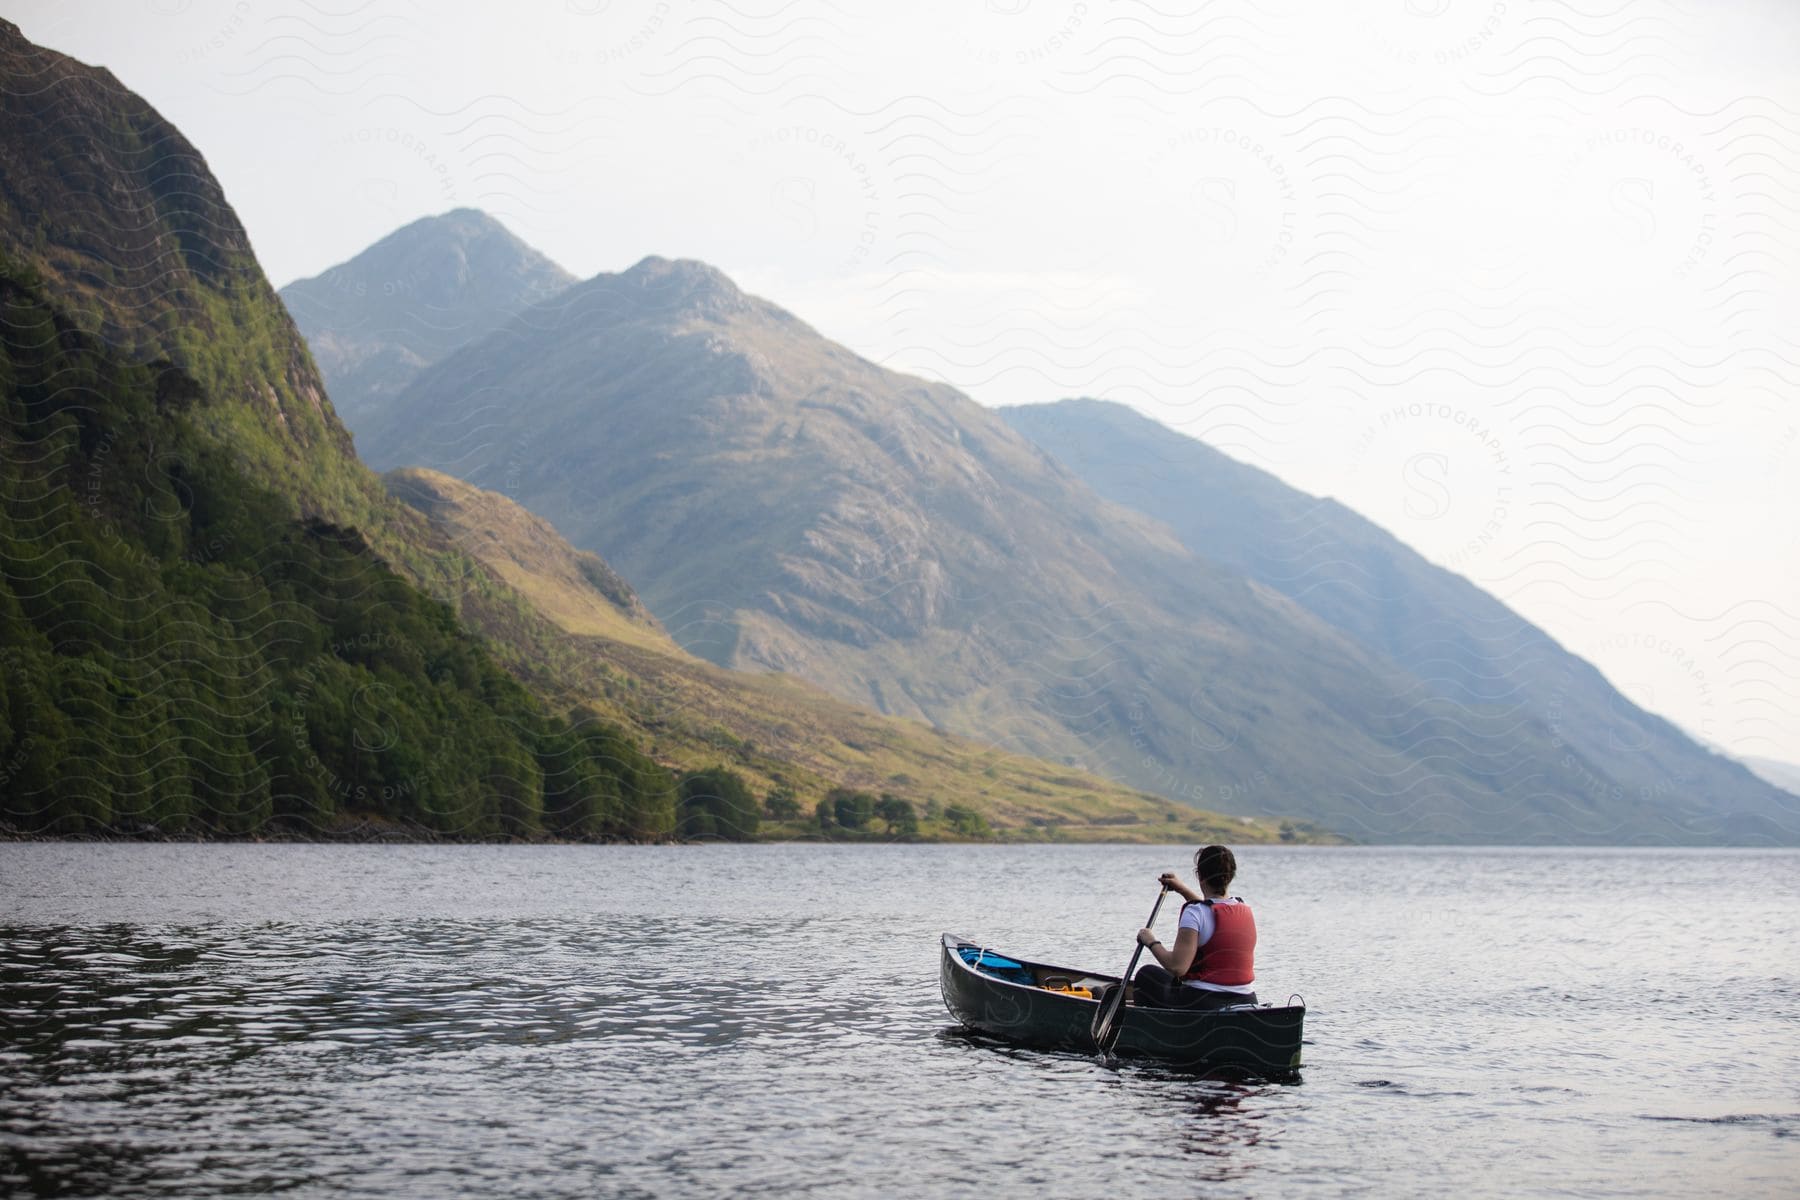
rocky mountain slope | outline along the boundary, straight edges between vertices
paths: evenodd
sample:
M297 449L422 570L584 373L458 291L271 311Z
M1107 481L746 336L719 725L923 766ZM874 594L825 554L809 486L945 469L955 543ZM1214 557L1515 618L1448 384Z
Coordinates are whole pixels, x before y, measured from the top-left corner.
M1600 796L1631 795L1658 802L1695 836L1790 840L1800 829L1800 809L1731 759L1712 751L1619 694L1596 669L1467 579L1429 563L1389 533L1332 500L1314 497L1118 404L1088 399L1002 409L1002 417L1108 498L1168 524L1188 548L1282 592L1368 649L1404 668L1434 693L1463 708L1498 713L1503 720L1540 723L1554 732L1557 748L1577 755L1595 771L1587 789Z
M614 562L680 645L724 666L792 672L855 702L1102 773L1155 793L1230 811L1304 814L1358 837L1422 840L1658 840L1726 836L1718 827L1697 832L1652 796L1618 795L1603 768L1558 744L1551 722L1451 698L1261 580L1191 552L1169 527L1104 499L999 418L950 388L892 373L863 360L701 263L655 259L570 287L439 362L356 430L371 462L451 469L542 514L574 542Z
M1749 757L1744 760L1747 767L1760 778L1796 797L1800 797L1800 766L1783 761L1761 757ZM1800 806L1795 807L1800 812Z
M779 678L748 687L675 651L616 574L595 556L577 554L517 506L438 477L396 478L397 499L356 457L300 335L252 256L247 238L199 153L150 107L106 72L34 45L0 20L0 258L10 339L0 360L0 659L0 827L59 832L266 832L271 819L318 832L340 818L393 818L416 828L471 835L659 836L670 827L668 767L732 766L809 804L832 786L879 787L922 805L956 803L988 817L1001 835L1189 838L1227 829L1226 818L1183 811L1107 782L855 710ZM1234 840L1275 840L1277 826L1230 822Z
M13 25L0 21L0 629L0 825L39 834L331 832L346 817L459 836L665 836L674 826L674 779L610 725L552 710L520 686L419 582L470 584L469 564L357 461L298 333L255 261L242 227L199 154L175 129L110 74L33 45Z
M575 278L481 211L465 208L412 222L326 273L287 285L278 292L309 344L339 413L353 428L423 369L461 345L491 331L510 316L574 283Z
M955 805L975 809L1000 835L1087 841L1334 841L1305 822L1227 817L1167 802L1106 779L858 708L790 675L730 671L695 658L669 639L600 560L567 544L541 520L506 498L429 470L407 468L385 476L392 493L429 515L434 527L521 593L573 637L531 649L522 665L528 673L559 655L589 702L645 738L660 758L684 762L727 761L760 791L783 788L811 798L836 785L897 794L934 813ZM465 606L467 617L506 646L518 645L512 609L473 602Z
M358 460L301 339L198 151L109 73L40 48L0 21L0 284L7 314L0 354L0 820L0 828L67 833L326 833L346 820L475 837L661 837L671 826L669 767L733 766L760 788L785 788L806 809L837 785L894 793L921 806L925 838L950 833L949 806L977 815L1001 837L1312 839L1311 831L1176 809L1127 787L852 708L784 676L736 676L683 655L604 560L577 551L507 498L418 472L380 480ZM440 251L478 264L484 256L439 240Z
M176 129L107 71L30 44L11 23L0 23L0 252L42 278L48 298L74 323L139 361L164 357L184 369L217 402L204 419L255 476L276 483L308 512L360 510L380 495L356 465L348 434L336 418L301 337L255 261L248 238L200 154Z

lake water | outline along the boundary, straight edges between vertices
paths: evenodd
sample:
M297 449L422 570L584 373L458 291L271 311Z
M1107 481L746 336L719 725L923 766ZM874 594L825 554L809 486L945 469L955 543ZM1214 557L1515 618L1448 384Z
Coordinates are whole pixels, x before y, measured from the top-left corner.
M1257 906L1261 998L1302 994L1309 1005L1305 1068L1298 1084L1244 1083L997 1046L958 1035L937 993L938 934L951 930L1028 957L1118 973L1155 895L1155 874L1184 866L1192 848L927 846L506 847L0 844L0 1191L29 1195L828 1195L1361 1194L1794 1195L1800 1188L1800 852L1244 848L1236 888Z

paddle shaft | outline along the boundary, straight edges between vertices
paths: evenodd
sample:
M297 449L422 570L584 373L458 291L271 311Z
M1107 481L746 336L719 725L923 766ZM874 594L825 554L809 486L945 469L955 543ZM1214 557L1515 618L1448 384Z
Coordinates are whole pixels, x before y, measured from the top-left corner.
M1129 983L1135 972L1136 967L1145 947L1140 940L1135 948L1127 967L1122 983ZM1165 888L1160 891L1149 918L1145 924L1146 928L1152 927L1159 913L1161 905L1169 890Z
M1103 1049L1109 1033L1124 1002L1125 990L1131 980L1145 946L1140 940L1136 946L1124 974L1115 992L1108 997L1107 1007L1099 1016L1092 1031L1096 1045ZM1166 886L1160 892L1144 927L1152 927L1159 913L1161 905L1169 890Z

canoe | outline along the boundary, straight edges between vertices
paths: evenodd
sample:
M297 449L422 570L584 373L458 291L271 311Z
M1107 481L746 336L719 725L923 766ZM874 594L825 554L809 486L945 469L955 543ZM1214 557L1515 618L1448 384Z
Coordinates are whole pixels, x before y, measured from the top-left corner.
M1119 978L1017 959L947 933L943 936L939 983L947 1010L965 1027L1024 1046L1094 1052L1091 1029L1100 1002L1094 997L1102 986L1118 982ZM1291 1077L1299 1070L1305 1009L1303 1004L1242 1006L1215 1010L1166 1009L1128 1004L1119 1011L1117 1041L1110 1051L1118 1056L1152 1059L1185 1067L1234 1069L1270 1077Z

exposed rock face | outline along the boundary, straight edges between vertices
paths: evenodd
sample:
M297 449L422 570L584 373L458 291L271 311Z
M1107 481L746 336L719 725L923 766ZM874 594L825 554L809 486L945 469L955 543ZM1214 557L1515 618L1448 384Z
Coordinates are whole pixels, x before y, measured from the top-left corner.
M994 414L952 389L887 371L854 355L701 263L655 259L572 286L427 369L357 432L372 461L449 469L544 514L572 541L616 563L679 644L724 666L791 671L859 703L1106 773L1155 793L1210 807L1317 817L1359 838L1617 841L1711 836L1654 799L1603 800L1592 788L1606 774L1585 756L1558 750L1546 717L1463 704L1246 570L1197 555L1167 526L1106 500Z
M351 454L349 437L334 415L301 338L254 259L248 237L202 157L179 131L108 72L30 43L12 23L0 20L0 251L38 271L53 294L84 326L137 358L167 357L240 407L233 417L248 419L245 458L262 473L294 479L310 473L304 458L320 448L337 457Z

